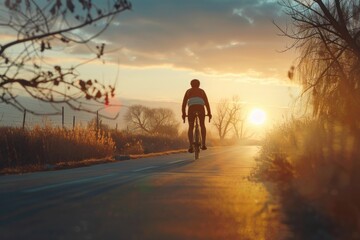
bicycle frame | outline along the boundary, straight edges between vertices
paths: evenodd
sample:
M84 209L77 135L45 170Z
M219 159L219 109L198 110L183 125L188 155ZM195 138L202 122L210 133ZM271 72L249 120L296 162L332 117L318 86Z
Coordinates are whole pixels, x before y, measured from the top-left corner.
M198 112L195 112L194 128L193 133L193 142L194 154L194 158L195 160L199 159L199 158L201 147L202 140L200 132L199 121L199 116ZM208 116L210 115L206 115L204 116ZM188 115L185 116L188 117ZM210 118L209 121L210 123ZM184 122L185 124L185 119Z
M194 156L195 160L199 158L201 142L201 136L199 126L199 119L198 114L196 111L195 117L194 132L193 136L194 142L193 141L194 152Z

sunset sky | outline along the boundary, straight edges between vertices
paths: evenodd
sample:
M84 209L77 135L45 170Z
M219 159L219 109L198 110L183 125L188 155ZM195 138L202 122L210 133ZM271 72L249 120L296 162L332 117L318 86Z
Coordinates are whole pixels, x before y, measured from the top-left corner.
M170 101L181 102L184 91L189 87L190 79L197 78L201 80L201 87L205 89L211 102L215 103L222 98L229 98L237 94L244 103L265 108L270 107L287 108L291 100L290 94L297 94L298 89L287 80L287 72L295 58L294 52L281 53L291 43L287 38L279 36L280 32L272 22L285 26L287 20L276 1L256 0L187 0L183 1L167 0L133 0L133 11L125 12L118 17L110 29L101 36L99 40L108 43L107 50L120 49L106 56L110 59L108 63L95 71L91 75L98 73L99 78L114 78L119 70L119 78L117 84L118 96L129 98L138 98L150 100Z
M275 0L132 0L133 10L124 12L117 16L108 29L96 39L96 43L106 43L105 63L96 60L80 68L82 76L99 79L111 83L116 83L116 97L180 103L191 79L196 78L201 81L201 87L206 90L214 112L218 101L223 98L230 98L237 94L246 106L263 108L275 118L290 106L293 99L299 92L299 88L288 81L287 73L297 54L293 51L282 52L291 44L289 39L279 36L280 32L273 23L274 20L279 26L285 26L288 20ZM66 54L56 54L56 60L64 63L75 64L84 59L89 58L88 51L84 46L66 48Z

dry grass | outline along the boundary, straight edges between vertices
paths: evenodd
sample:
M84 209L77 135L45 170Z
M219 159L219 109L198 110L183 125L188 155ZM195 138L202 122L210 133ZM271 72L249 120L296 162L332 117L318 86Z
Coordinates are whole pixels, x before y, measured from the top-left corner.
M130 155L138 155L154 153L163 152L182 149L187 148L188 144L187 142L188 140L182 137L176 136L159 136L141 135L137 134L135 135L125 131L121 132L112 132L111 135L116 145L118 154Z
M359 184L360 178L360 135L350 129L338 124L321 123L315 120L293 120L279 126L267 135L263 142L261 153L257 159L258 164L253 176L259 179L275 182L282 191L283 203L286 212L290 213L289 218L302 218L310 208L312 212L311 219L327 219L316 223L319 231L325 226L327 231L335 236L341 236L341 239L360 239L360 188ZM303 219L302 223L296 220L294 225L309 223L309 219ZM297 200L290 205L288 199L294 199L294 195ZM302 208L301 201L304 207Z
M77 128L73 130L68 130L60 128L48 126L42 127L37 126L32 129L24 130L17 128L0 128L0 169L9 168L31 166L44 165L54 165L60 162L64 162L79 161L94 158L102 158L114 155L115 144L110 136L85 129Z
M150 157L179 152L183 152L187 145L187 141L179 137L148 136L142 135L131 135L130 133L110 131L97 133L92 129L77 128L70 130L54 127L49 124L44 127L37 126L31 129L9 128L0 128L0 174L11 174L28 172L52 170L85 166L102 163L115 161L114 155L129 155L129 159L135 159L143 157Z

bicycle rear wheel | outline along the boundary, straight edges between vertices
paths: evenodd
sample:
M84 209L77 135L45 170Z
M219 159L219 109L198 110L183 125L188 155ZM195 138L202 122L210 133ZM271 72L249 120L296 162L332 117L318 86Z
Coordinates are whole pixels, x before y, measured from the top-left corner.
M194 158L195 156L195 160L199 159L200 148L198 147L196 147L194 151L194 156L195 154Z
M199 158L200 150L200 132L198 128L195 128L194 141L195 139L194 144L194 154L195 160Z

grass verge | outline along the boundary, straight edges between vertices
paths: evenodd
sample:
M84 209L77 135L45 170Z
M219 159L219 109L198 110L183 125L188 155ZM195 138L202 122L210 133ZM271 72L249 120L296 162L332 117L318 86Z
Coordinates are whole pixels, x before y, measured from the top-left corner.
M262 143L261 151L257 159L257 166L252 174L252 178L261 181L269 181L276 184L276 193L278 194L284 215L284 220L294 232L294 239L360 239L360 187L359 183L360 179L360 137L357 131L335 123L321 122L317 120L293 120L279 126L267 134Z

